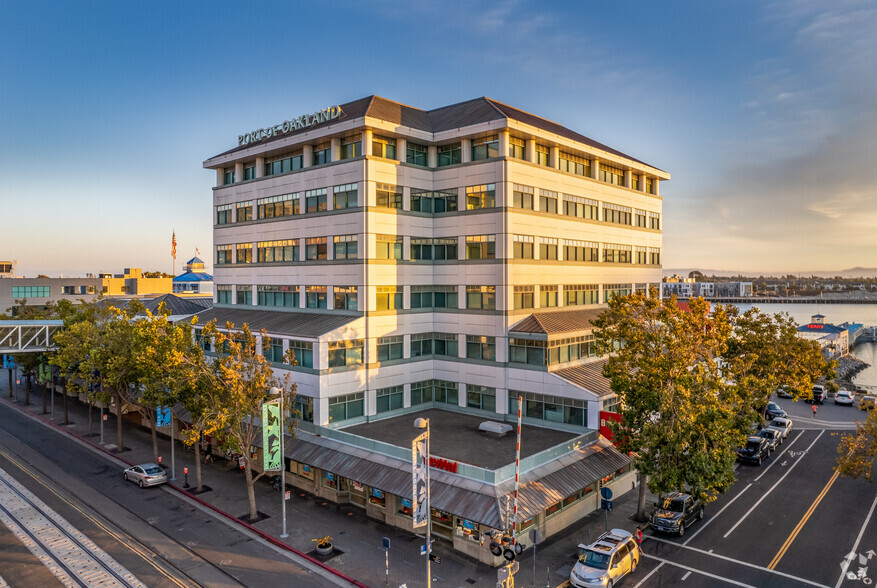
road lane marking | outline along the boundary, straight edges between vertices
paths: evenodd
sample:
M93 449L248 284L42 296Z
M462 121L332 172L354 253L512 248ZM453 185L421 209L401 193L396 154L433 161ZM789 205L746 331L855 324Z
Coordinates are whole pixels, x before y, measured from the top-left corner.
M799 459L794 462L782 477L767 491L760 498L731 528L728 532L723 535L723 538L727 538L761 503L794 469L797 464L802 461ZM824 432L823 429L806 450L809 451L813 446L817 442Z
M798 435L773 459L771 464L756 478L755 478L754 482L758 482L777 461L777 458L791 448L798 439L803 435L803 431L800 431ZM782 462L782 465L785 465L785 462Z
M864 532L872 516L877 505L877 496L874 500L856 539L851 552L856 554ZM834 588L839 588L845 577L846 569L842 566L842 572Z
M721 509L714 515L710 517L707 521L703 522L696 532L692 533L682 544L686 545L699 533L710 523L720 516L728 507L752 486L752 483L750 483Z
M649 577L660 569L666 562L662 562L654 568L641 579L633 588L639 588L646 582Z
M839 476L840 472L836 470L833 475L796 526L768 566L769 569L774 569L785 554L788 549L820 503Z
M697 548L685 545L659 537L651 536L650 539L692 551L751 568L798 581L807 584L821 588L832 588L826 585L790 574L776 570L771 570L765 567L739 560L726 556ZM672 564L673 562L667 561Z
M680 579L683 581L684 581L690 576L692 572L690 571L689 571Z
M690 572L694 572L702 575L728 583L737 586L745 588L757 588L754 586L726 578L694 568L647 554L642 554L646 557L663 563L681 568Z

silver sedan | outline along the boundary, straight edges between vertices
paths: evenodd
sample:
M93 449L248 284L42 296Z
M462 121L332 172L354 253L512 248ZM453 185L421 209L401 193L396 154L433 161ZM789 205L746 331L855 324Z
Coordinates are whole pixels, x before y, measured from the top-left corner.
M792 423L791 419L785 418L775 418L766 428L777 431L782 437L784 439L787 437L792 428Z
M166 483L167 481L167 475L161 467L153 463L135 465L124 470L123 477L126 481L136 482L141 488Z

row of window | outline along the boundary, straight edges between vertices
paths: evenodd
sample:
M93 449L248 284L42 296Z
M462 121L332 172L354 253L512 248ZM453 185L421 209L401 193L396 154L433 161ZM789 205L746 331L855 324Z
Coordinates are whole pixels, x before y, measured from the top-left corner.
M585 219L657 230L661 230L661 215L658 213L566 194L514 184L512 203L514 208L535 210ZM320 188L302 193L298 192L261 198L255 201L255 218L252 200L216 206L216 225L223 225L239 222L293 216L302 214L326 211L328 207L329 188ZM458 188L438 191L411 190L410 210L415 212L438 213L458 210ZM496 206L496 190L495 183L464 187L465 210L492 208ZM376 184L376 202L378 207L403 210L402 188L396 185ZM331 191L334 210L358 207L358 185L354 183L333 187ZM558 206L561 196L563 201L562 212Z
M542 237L515 234L513 238L512 259L537 259L544 260L559 260L579 262L651 265L661 265L661 252L659 248ZM404 257L404 237L400 235L376 234L375 260L437 261L448 260L477 260L496 259L496 235L471 235L463 237L411 237L409 241L409 258ZM254 263L288 263L306 261L328 260L328 237L304 238L304 250L300 239L292 239L256 242L254 259L253 243L216 245L216 265ZM358 235L337 235L332 238L334 260L358 259ZM458 257L458 245L465 239L464 257Z

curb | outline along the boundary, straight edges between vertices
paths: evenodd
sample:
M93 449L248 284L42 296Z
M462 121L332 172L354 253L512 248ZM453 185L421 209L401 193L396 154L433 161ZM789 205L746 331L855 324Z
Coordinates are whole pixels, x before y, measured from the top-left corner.
M241 526L277 547L295 554L310 563L319 567L358 588L370 588L364 584L314 558L235 517L178 486L167 481L166 486L231 521ZM22 414L30 418L46 424L60 432L108 455L130 466L135 465L117 454L80 436L65 429L63 425L58 424L46 419L41 419L39 415L32 414L28 411L14 403L4 402Z

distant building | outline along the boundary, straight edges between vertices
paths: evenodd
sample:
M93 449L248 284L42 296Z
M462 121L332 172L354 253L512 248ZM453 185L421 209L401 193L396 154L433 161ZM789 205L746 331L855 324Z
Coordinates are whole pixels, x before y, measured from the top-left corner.
M205 264L199 257L193 257L184 266L185 272L173 278L173 293L177 295L181 295L210 296L212 301L213 289L213 275L206 273Z
M4 260L0 260L0 278L9 278L14 276L13 270L14 272L15 261Z
M662 284L662 293L664 297L675 296L682 298L702 297L707 298L749 297L753 295L753 289L752 282L697 282L692 278L682 278L678 276L670 276Z
M798 327L798 336L810 340L814 340L818 342L822 350L823 355L829 358L834 358L845 355L849 352L850 341L849 336L849 329L845 326L838 326L825 322L825 316L820 314L811 316L811 322L805 325Z

